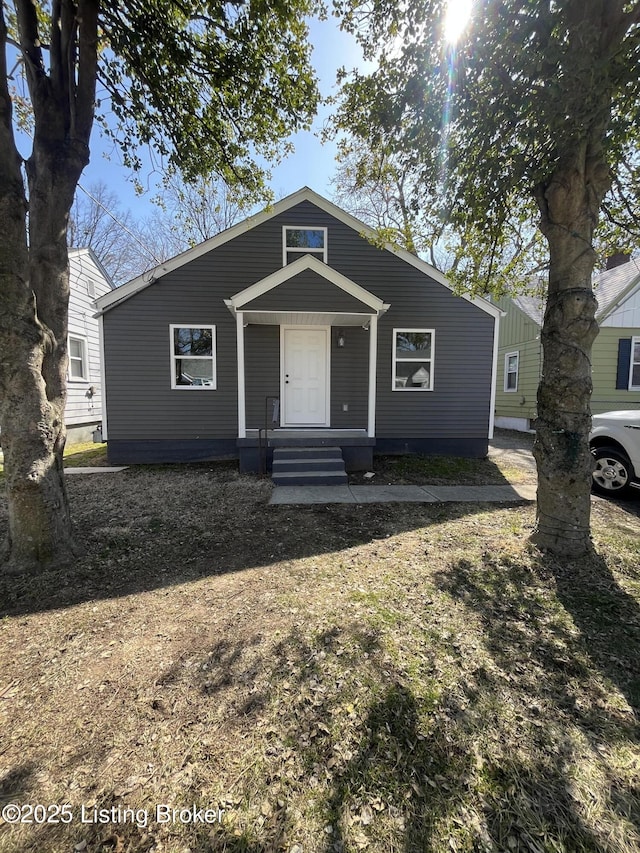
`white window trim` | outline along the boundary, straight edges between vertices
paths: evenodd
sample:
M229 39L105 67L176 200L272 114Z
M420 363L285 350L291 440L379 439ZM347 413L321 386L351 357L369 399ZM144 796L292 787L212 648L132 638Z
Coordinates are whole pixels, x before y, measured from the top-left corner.
M519 382L519 351L514 351L505 354L504 359L504 367L503 388L505 393L517 393ZM509 372L508 367L510 358L516 356L516 368L515 372L516 380L516 384L514 388L508 388L508 378Z
M182 391L209 391L217 389L217 357L216 334L216 325L205 323L190 322L188 323L180 323L170 324L169 329L170 362L171 378L171 389ZM212 335L212 356L176 356L174 349L174 330L181 328L211 329ZM212 377L212 385L178 385L176 382L176 369L175 360L178 358L190 358L206 360L211 360L213 364Z
M68 369L67 373L69 382L78 383L88 383L90 379L87 338L81 335L72 333L68 335ZM71 340L78 341L81 345L81 357L83 377L72 376L71 371L71 363L72 359L71 352ZM75 362L79 359L74 358Z
M435 386L434 377L435 353L435 329L423 328L412 328L401 327L393 329L392 336L392 391L403 392L429 392L433 391ZM431 359L420 358L418 359L404 358L397 358L396 353L396 337L397 333L418 333L431 335ZM426 388L408 387L396 387L396 362L404 363L409 361L424 362L430 362L430 387Z
M634 362L634 355L636 342L640 343L640 336L635 336L631 338L631 350L629 360L629 369L628 390L640 390L640 385L632 385L633 377L633 372L634 364L638 364L638 362Z
M301 225L298 226L292 225L282 227L283 266L287 267L287 253L297 253L301 255L309 254L314 257L322 258L322 260L326 265L328 261L328 227ZM290 230L303 230L322 231L324 234L324 245L323 249L292 248L287 248L287 232Z

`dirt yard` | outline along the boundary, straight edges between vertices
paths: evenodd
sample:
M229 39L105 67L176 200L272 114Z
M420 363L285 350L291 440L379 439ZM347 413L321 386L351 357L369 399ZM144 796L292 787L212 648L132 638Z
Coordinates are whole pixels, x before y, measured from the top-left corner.
M68 477L73 517L85 554L74 566L36 578L0 579L0 852L5 853L154 853L374 851L378 853L437 851L637 851L640 847L640 752L637 713L640 706L640 502L592 504L597 559L562 566L525 547L534 519L533 506L446 504L267 506L270 482L238 475L234 463L213 465L130 469L122 473ZM0 513L0 536L7 522L4 505Z

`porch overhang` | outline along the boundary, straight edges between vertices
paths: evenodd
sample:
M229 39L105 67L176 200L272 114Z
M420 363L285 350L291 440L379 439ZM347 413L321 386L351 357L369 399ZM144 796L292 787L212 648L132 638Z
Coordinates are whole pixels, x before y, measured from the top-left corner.
M243 326L252 325L291 325L310 326L314 325L356 327L369 328L375 313L319 312L282 311L247 310L236 309L226 301L227 306L234 316L242 315Z
M312 256L307 255L237 293L224 302L236 321L236 332L238 381L238 437L243 440L246 436L245 362L244 328L249 325L308 326L360 326L369 330L369 359L367 436L372 439L375 435L378 318L388 310L390 306L358 284ZM284 310L270 310L260 305L260 297L306 271L310 270L352 298L348 301L354 306L348 310L331 310L331 305L320 310L296 310L294 304ZM290 294L287 300L297 301Z
M252 315L250 322L265 324L290 323L289 316L294 315L318 318L324 315L344 325L364 325L370 321L366 319L374 315L379 316L387 311L390 306L361 286L311 255L307 255L238 292L224 302L234 316L240 311L244 312L246 322L248 315ZM363 310L342 312L322 311L297 311L292 304L290 310L274 312L252 307L250 303L272 290L296 277L306 270L310 270L360 303ZM333 324L330 320L311 319L311 324ZM277 319L274 314L288 318L285 320ZM364 314L365 323L361 319Z

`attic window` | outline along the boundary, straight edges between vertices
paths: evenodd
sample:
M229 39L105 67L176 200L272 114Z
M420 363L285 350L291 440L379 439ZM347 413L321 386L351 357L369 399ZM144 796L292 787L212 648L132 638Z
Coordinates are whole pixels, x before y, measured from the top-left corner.
M327 228L316 228L294 227L284 226L283 231L283 266L292 263L305 254L310 254L327 264Z

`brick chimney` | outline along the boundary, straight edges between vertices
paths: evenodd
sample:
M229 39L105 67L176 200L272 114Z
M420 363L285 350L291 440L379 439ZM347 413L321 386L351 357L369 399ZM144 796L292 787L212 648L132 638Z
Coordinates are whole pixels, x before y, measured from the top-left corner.
M618 252L606 258L606 270L610 270L629 262L631 258L631 255L623 252Z

